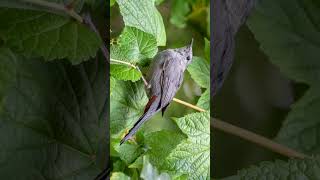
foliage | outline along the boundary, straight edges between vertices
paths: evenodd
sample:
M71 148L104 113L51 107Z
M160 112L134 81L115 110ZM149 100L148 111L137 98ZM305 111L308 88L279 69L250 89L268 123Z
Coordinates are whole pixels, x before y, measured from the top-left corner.
M223 179L224 180L230 180L253 179L259 179L263 178L274 179L317 179L320 177L319 170L319 164L320 160L319 157L313 157L315 158L302 160L296 159L291 159L287 162L281 161L283 160L278 160L274 162L263 162L258 166L253 166L247 169L239 171L237 175Z
M95 56L98 49L100 47L101 41L93 32L83 25L70 19L45 12L34 11L30 10L20 10L4 8L0 8L0 22L2 22L0 26L0 36L6 45L19 53L22 53L29 58L38 57L43 57L44 60L48 61L66 58L74 64L78 64Z
M180 28L185 28L188 22L198 27L202 32L206 32L206 33L209 38L210 34L210 1L208 0L172 0L172 10L170 20L171 23ZM204 22L203 19L207 19Z
M179 118L173 118L176 125L174 123L175 130L171 130L165 129L157 131L149 131L142 127L134 137L134 138L120 146L119 143L124 134L129 130L142 114L147 101L147 97L145 89L141 79L142 75L140 70L132 66L149 65L158 51L158 46L164 46L166 42L165 26L161 16L155 5L154 1L143 0L135 1L127 1L117 0L116 2L124 21L124 27L120 34L111 44L111 77L114 84L111 90L111 120L110 124L111 134L111 154L114 165L112 177L133 177L145 179L209 179L210 176L209 171L209 149L210 145L209 134L209 112L197 113L192 113ZM209 90L205 90L209 87L209 83L202 86L203 81L209 82L209 60L195 56L189 72L199 87L202 87L206 93L202 95L199 101L200 105L209 111ZM203 74L198 74L197 69L205 70ZM207 53L206 58L209 57Z
M286 162L278 160L274 162L264 162L259 165L244 169L239 171L238 174L224 179L229 180L240 179L317 179L320 177L319 170L319 159L320 145L318 132L319 130L319 111L320 105L319 100L320 96L319 92L319 71L320 29L320 13L320 6L319 2L310 0L302 1L276 0L260 0L257 5L247 24L259 43L261 49L268 57L271 62L279 68L282 73L295 82L307 84L308 88L302 97L297 100L292 106L275 140L296 150L312 156L303 160L291 159Z
M0 179L32 180L43 179L75 179L79 180L94 179L102 170L106 160L105 155L107 148L105 137L107 126L106 122L107 114L107 104L109 100L107 84L107 65L104 58L97 52L102 43L101 38L87 26L54 9L39 6L21 1L9 1L5 0L0 2L0 115L1 142ZM82 12L82 6L86 4L93 8L95 3L87 3L90 1L78 1L75 5L76 12ZM99 13L105 13L105 11L95 11L91 15L103 17ZM64 1L58 0L52 2L58 2L60 6L64 6Z
M164 26L162 18L155 6L155 1L153 0L146 1L146 0L127 1L125 0L117 0L120 10L121 13L126 26L136 27L137 28L147 33L151 34L155 37L157 41L157 45L162 46L166 45L166 35Z
M256 12L250 19L249 26L255 34L255 36L261 44L261 49L269 56L272 63L279 67L282 72L292 79L296 81L308 84L310 87L303 97L296 102L289 113L285 122L278 135L277 140L295 149L308 153L319 153L320 144L318 140L316 131L319 129L319 120L318 118L320 105L318 99L320 98L318 80L319 82L319 53L320 47L319 28L320 22L318 18L320 9L319 5L312 1L296 2L290 2L291 6L283 6L290 1L285 0L277 1L262 1L257 8ZM274 26L271 31L263 29L268 26ZM271 13L269 7L274 7Z

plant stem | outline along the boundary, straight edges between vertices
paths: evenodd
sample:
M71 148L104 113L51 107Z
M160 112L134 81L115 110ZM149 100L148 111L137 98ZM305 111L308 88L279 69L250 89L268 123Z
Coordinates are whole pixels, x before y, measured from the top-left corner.
M230 134L234 135L251 142L270 150L274 152L276 152L282 155L293 158L304 158L309 157L306 155L298 152L283 145L277 143L269 139L249 131L225 122L218 119L212 118L211 122L211 126L214 128Z
M42 0L20 0L23 2L30 3L32 4L41 6L46 7L53 10L61 11L67 14L78 21L82 23L83 22L83 18L77 13L72 9L69 9L65 7L67 6L58 3L50 2Z
M102 40L102 38L99 32L93 22L91 18L91 15L88 13L87 13L83 15L83 19L84 23L88 25L91 30L94 31ZM109 61L110 63L109 59L109 53L107 48L104 42L103 41L101 46L100 47L101 52L102 50L103 55L108 63Z
M149 85L145 78L144 77L139 67L130 63L124 61L118 60L111 58L110 61L115 63L118 64L123 64L131 67L137 70L141 73L141 77L146 87L150 86Z
M201 112L204 112L207 111L199 107L186 102L176 98L173 98L173 102L174 101L178 103L186 106Z

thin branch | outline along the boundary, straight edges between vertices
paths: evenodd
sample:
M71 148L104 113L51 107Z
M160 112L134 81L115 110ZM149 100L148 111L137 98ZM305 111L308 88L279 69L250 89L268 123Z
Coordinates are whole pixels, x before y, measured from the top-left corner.
M45 1L43 0L20 0L23 2L30 3L32 4L41 6L46 7L53 10L60 11L61 11L65 13L78 21L82 23L83 22L83 18L77 13L72 9L66 7L65 5L57 3Z
M124 61L118 60L112 58L110 59L111 63L113 62L117 64L122 64L127 65L131 67L136 69L138 67L130 63Z
M93 31L102 39L100 34L93 22L89 13L85 14L84 13L83 19L85 24L87 24L92 31ZM104 42L103 41L101 46L100 47L101 52L102 50L103 55L107 61L107 62L111 62L109 60L109 53L107 48Z
M214 128L224 132L227 133L234 135L251 142L270 150L274 152L276 152L282 155L293 158L304 158L309 157L306 155L298 152L283 145L277 143L269 139L249 131L225 122L218 119L212 118L211 122L211 126Z
M118 60L112 58L110 59L111 63L113 62L117 64L123 64L131 67L137 70L141 73L141 77L146 87L150 86L149 85L147 81L143 75L139 67L130 63L124 61Z
M207 111L199 107L186 102L176 98L173 98L173 102L174 101L178 103L186 106L201 112L204 112Z

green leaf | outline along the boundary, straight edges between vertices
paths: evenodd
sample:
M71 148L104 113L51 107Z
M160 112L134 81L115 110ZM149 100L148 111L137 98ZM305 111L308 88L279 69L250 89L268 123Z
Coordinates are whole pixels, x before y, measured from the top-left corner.
M164 24L161 15L158 11L155 6L155 1L153 0L137 0L133 1L121 0L116 0L119 6L121 14L122 14L125 25L126 26L136 27L137 28L156 37L158 47L159 46L165 46L166 44L166 34Z
M320 50L320 21L319 17L320 7L315 1L309 0L302 1L276 0L261 0L248 23L256 38L259 42L263 51L269 56L270 61L279 67L280 71L295 81L306 83L311 87L302 98L294 104L277 136L276 140L295 149L305 153L320 153L320 141L318 137L318 132L320 128L319 112L320 104L320 90L319 85L320 75L320 54L318 53ZM267 30L266 27L274 27Z
M153 36L138 29L133 27L125 27L118 39L118 43L116 45L112 45L111 48L111 60L113 59L120 60L132 63L138 63L147 58L152 58L156 55L158 50L156 40Z
M108 117L107 110L108 95L107 93L107 76L105 76L107 69L107 65L103 59L97 60L92 60L77 66L71 66L70 64L58 62L46 63L42 60L30 59L23 59L10 53L14 63L7 67L15 74L11 76L10 86L1 97L3 100L3 107L0 113L0 129L1 155L0 164L1 162L0 175L1 179L31 180L38 179L77 179L81 180L90 179L94 179L101 171L103 162L99 162L106 160L105 156L107 143L105 137L107 129L106 118ZM1 51L1 62L4 62L2 58L6 56ZM1 63L0 68L5 67Z
M170 175L166 173L161 173L159 174L157 169L153 166L152 165L149 161L148 157L146 156L144 156L143 159L143 166L140 177L145 180L171 180Z
M141 156L137 158L133 163L128 166L130 168L142 169L143 163L143 156Z
M204 93L202 94L197 103L197 106L202 108L206 110L210 110L210 89L206 89Z
M113 164L112 168L113 172L117 172L121 171L119 172L125 171L126 167L126 165L122 160L118 159L112 161L113 163Z
M320 128L320 121L318 117L320 116L319 107L320 109L320 98L319 94L320 88L311 88L299 101L294 104L291 111L287 117L283 125L276 138L276 140L286 145L299 151L311 154L316 154L320 153L320 140L317 133Z
M173 150L167 158L169 169L173 170L179 173L184 173L189 175L189 179L210 179L210 112L203 112L201 113L193 113L181 118L175 119L175 121L182 132L188 136L188 139L183 141Z
M15 55L9 49L0 47L0 63L1 61L0 70L0 111L1 113L2 101L4 95L9 87L11 81L11 77L14 77L15 71L15 70L10 67L15 66L17 60L16 59Z
M121 172L113 172L111 175L110 180L130 180L131 178L125 174Z
M110 67L110 72L111 76L119 80L130 80L134 82L139 80L140 79L142 75L141 72L134 68L126 65L111 64Z
M231 180L254 179L288 179L292 180L313 179L318 179L320 176L320 157L315 157L311 159L308 158L304 159L291 159L287 162L280 160L273 162L263 162L258 166L253 166L247 169L240 170L237 175L230 177L221 179L224 180Z
M122 145L120 145L120 139L117 144L113 145L115 146L115 149L119 154L120 159L124 161L127 165L132 163L144 152L139 145L135 144L125 143Z
M191 64L189 65L187 69L191 76L194 81L201 87L205 88L209 88L210 86L210 68L209 63L202 58L194 56Z
M25 10L21 10L0 8L0 38L4 40L5 45L18 52L23 54L27 57L42 57L47 61L66 58L73 64L78 64L89 59L91 57L95 57L98 50L101 44L100 38L93 32L82 24L79 23L69 18L44 12Z
M258 4L256 10L248 21L248 25L261 45L261 49L270 57L270 61L279 67L281 72L285 73L289 77L297 81L309 84L318 84L320 78L319 74L320 68L320 54L318 53L320 50L320 20L319 16L320 8L313 0L296 1L286 0L261 0Z
M142 82L138 82L134 83L129 81L116 81L116 85L113 92L112 92L110 104L110 124L111 136L116 135L125 129L131 127L138 119L142 114L145 106L148 100L145 90L144 91L144 86Z
M43 6L38 6L33 3L28 2L24 2L20 0L1 0L0 3L0 7L5 7L22 9L26 9L35 10L44 11L52 13L54 12L48 8L42 7ZM72 2L74 3L74 5L73 7L76 12L80 12L83 6L84 2L85 1L90 1L92 0L78 0L74 2L73 1L74 0L43 0L49 2L53 2L63 5L61 6L69 4Z
M175 131L161 130L163 131L158 131L150 133L151 134L146 135L145 139L145 143L149 148L147 154L150 159L150 162L154 165L161 169L164 169L165 165L164 166L165 161L164 160L170 153L181 141L185 139L184 135L180 133L174 132Z
M172 8L171 12L170 23L174 24L175 25L180 28L184 28L186 26L187 16L190 12L191 11L189 3L185 0L174 0L172 4Z

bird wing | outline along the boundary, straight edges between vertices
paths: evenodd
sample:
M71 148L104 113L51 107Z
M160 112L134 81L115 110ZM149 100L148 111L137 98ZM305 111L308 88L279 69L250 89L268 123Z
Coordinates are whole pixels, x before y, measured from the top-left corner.
M177 91L181 85L183 80L183 69L179 68L172 57L170 57L164 62L162 70L160 82L161 84L161 100L159 105L160 109L165 107L171 102Z

